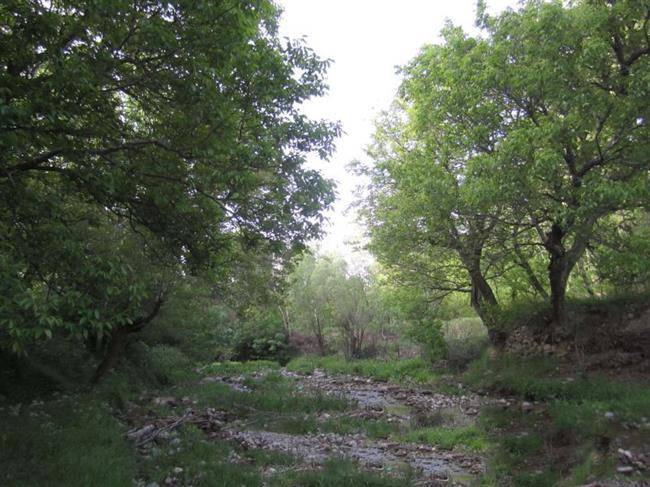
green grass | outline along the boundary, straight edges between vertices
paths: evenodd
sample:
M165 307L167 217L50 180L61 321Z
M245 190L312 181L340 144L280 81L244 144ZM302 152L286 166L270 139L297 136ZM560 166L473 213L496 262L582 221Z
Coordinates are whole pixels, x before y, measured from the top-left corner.
M503 436L499 445L510 455L510 460L514 463L519 463L536 454L539 453L543 445L543 441L541 437L534 433L524 432L523 433Z
M342 411L351 407L348 401L321 393L305 393L297 390L290 380L274 375L255 381L249 392L238 391L223 383L217 382L189 385L178 388L175 392L177 396L188 396L197 400L199 407L213 407L217 409L232 412L239 416L244 417L266 413L278 413L307 414L328 411Z
M421 428L410 431L404 435L401 439L409 442L423 443L449 450L454 449L463 449L476 452L483 452L488 449L489 443L485 437L484 433L474 426L465 426L467 427L453 428L436 427L434 428Z
M254 360L256 361L238 362L233 361L215 362L201 370L203 375L214 375L229 376L249 374L260 372L276 371L280 369L280 365L276 362L264 360Z
M584 414L614 412L622 421L635 421L646 415L650 407L650 388L637 384L618 383L602 379L577 378L573 380L560 377L553 377L557 369L549 358L530 358L526 359L510 356L506 356L498 360L490 360L484 356L473 363L465 377L466 381L474 387L493 390L498 392L514 394L525 399L555 403L562 406L553 408L558 411L571 405L584 405Z
M172 476L181 485L190 485L210 487L234 487L263 485L260 467L269 466L292 466L296 460L287 455L259 450L251 450L239 453L230 443L216 440L207 440L203 432L191 426L181 428L176 447L166 443L154 449L149 456L141 460L141 475L149 482L156 482L160 485L164 485L167 478ZM180 472L174 474L174 468L183 468ZM238 462L230 461L236 458L240 460Z
M389 362L373 359L368 359L349 361L337 356L318 357L308 356L302 356L291 361L287 366L288 370L301 373L312 373L316 369L323 369L331 374L363 376L380 380L391 380L399 382L409 381L421 383L435 382L439 377L424 359L418 358Z
M497 446L492 453L490 462L492 474L497 481L495 485L508 479L516 485L554 485L562 479L569 485L578 485L579 479L586 479L595 472L598 478L605 478L614 468L607 459L592 457L599 439L615 437L621 422L638 421L650 411L650 388L641 384L619 383L599 378L576 377L570 378L560 376L554 362L548 358L522 358L505 356L493 361L484 356L472 364L464 378L472 387L515 396L522 400L533 400L541 402L543 414L525 413L515 406L509 409L487 408L482 411L479 424ZM553 458L553 449L568 447L571 454L558 459ZM609 411L615 413L615 421L608 420L604 414ZM540 463L546 467L540 469Z
M366 487L405 487L413 484L410 472L406 471L396 478L376 475L366 472L360 471L357 465L352 462L340 460L332 460L326 464L324 468L320 471L302 472L292 472L277 478L270 484L274 487L341 487L345 486Z
M123 439L124 427L118 423L106 406L90 396L75 395L45 403L36 403L32 405L4 407L0 413L3 417L0 428L0 484L7 486L93 486L130 485L136 476L136 456L133 447Z

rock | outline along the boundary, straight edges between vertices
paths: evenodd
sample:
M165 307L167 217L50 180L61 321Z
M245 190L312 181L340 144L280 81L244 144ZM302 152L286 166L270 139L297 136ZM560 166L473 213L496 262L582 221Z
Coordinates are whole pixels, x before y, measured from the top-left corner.
M181 474L183 472L183 468L179 467L175 467L173 470L173 473L179 475L177 474Z
M615 417L615 413L608 411L609 412L605 412L604 417L609 420L613 420Z
M620 466L617 468L617 472L621 474L627 475L631 475L634 471L634 468L631 466Z
M632 460L633 459L633 455L631 451L620 448L618 449L619 457L622 459L628 460Z
M169 396L160 396L162 397L158 397L154 398L152 402L156 405L165 405L174 406L178 403L177 402L176 398Z
M532 403L525 401L521 403L521 408L523 412L529 412L533 411L534 407Z

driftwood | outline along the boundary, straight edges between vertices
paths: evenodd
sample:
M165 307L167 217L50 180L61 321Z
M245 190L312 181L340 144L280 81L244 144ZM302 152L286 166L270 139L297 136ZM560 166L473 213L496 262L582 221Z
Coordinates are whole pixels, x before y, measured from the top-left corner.
M135 440L136 447L140 447L154 440L162 433L171 431L188 421L194 416L194 412L192 410L188 410L180 417L164 425L159 427L152 423L139 428L133 429L127 432L126 436L131 439Z
M206 431L214 431L222 428L225 423L225 413L211 408L209 408L200 414L195 413L193 410L189 409L180 417L174 417L166 418L155 423L151 423L141 427L130 430L126 433L127 438L134 440L137 447L141 447L153 441L162 434L171 432L186 423L192 424Z

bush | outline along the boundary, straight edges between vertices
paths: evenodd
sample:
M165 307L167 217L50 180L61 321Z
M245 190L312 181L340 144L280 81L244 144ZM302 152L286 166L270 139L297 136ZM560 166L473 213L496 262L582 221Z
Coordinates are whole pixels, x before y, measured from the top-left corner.
M289 338L284 328L284 324L280 315L276 310L263 307L249 309L246 317L240 323L240 327L233 340L233 352L232 359L237 361L258 360L274 360L284 365L295 355L295 348L289 343Z
M432 319L430 320L424 320L413 323L407 331L408 337L420 345L424 356L430 361L434 361L444 357L446 352L446 346L442 330L442 321Z
M239 327L235 314L227 306L215 304L205 282L199 280L188 282L174 290L162 308L159 316L137 336L140 340L150 346L165 345L176 347L186 356L195 362L206 362L211 361L223 355L229 354L236 335L236 331Z
M233 359L237 361L260 360L275 360L284 366L295 354L295 350L290 344L287 335L279 332L272 336L263 336L259 337L248 335L241 337L234 347Z
M473 360L479 357L488 344L488 337L487 330L479 317L471 318L459 318L448 321L442 326L442 331L446 346L446 357L453 366L464 366Z

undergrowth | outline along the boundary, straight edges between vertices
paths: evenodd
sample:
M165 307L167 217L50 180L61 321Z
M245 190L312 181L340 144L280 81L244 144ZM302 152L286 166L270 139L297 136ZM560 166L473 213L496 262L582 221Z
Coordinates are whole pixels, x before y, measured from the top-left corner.
M597 454L603 441L611 441L627 422L643 422L650 409L650 387L639 384L619 383L600 378L570 377L563 375L552 359L543 357L529 358L507 356L491 359L485 355L471 365L464 378L473 388L487 390L500 395L514 395L520 401L537 402L537 410L531 413L523 412L518 403L508 408L486 408L482 411L479 424L494 444L490 457L490 472L484 479L484 485L525 485L536 486L559 485L580 485L591 478L605 478L613 473L613 463L606 455Z
M301 373L313 373L315 369L322 369L331 374L346 375L357 375L382 380L391 380L399 382L406 382L410 381L420 383L434 382L440 377L431 369L431 365L425 359L417 358L388 362L375 359L368 359L348 361L338 356L315 357L311 356L302 356L291 361L287 366L288 370Z

